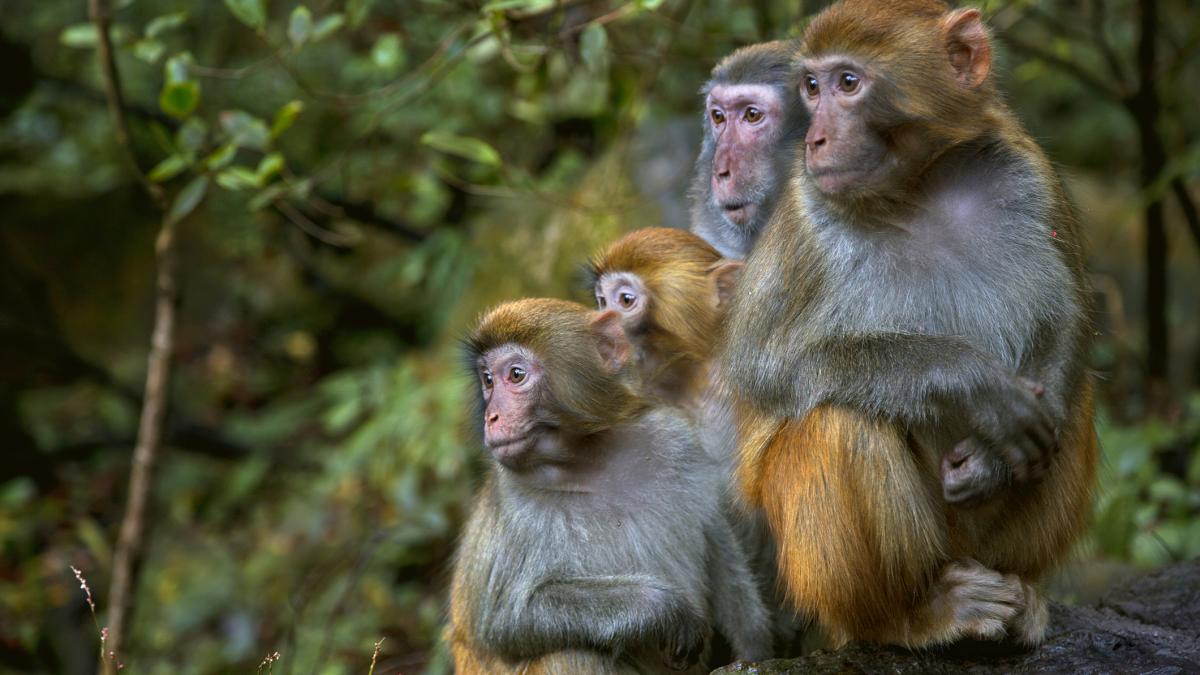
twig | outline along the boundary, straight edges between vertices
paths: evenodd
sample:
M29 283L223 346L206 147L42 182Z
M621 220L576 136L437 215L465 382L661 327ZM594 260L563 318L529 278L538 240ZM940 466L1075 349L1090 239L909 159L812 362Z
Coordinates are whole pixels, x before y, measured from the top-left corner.
M1108 39L1105 29L1105 24L1107 20L1107 9L1105 5L1105 0L1094 0L1091 15L1091 27L1092 39L1107 63L1113 76L1123 83L1128 81L1126 70Z
M1196 245L1200 248L1200 214L1186 186L1180 178L1176 177L1171 182L1172 189L1183 214L1189 230Z
M1002 40L1015 50L1028 56L1042 60L1071 75L1081 83L1093 90L1097 94L1114 102L1123 102L1127 95L1123 88L1115 87L1078 64L1061 57L1054 53L1016 38L1011 31L1001 34Z
M141 169L133 152L128 125L124 112L124 101L121 89L119 73L116 66L109 29L111 19L106 2L102 0L88 0L90 18L96 30L98 39L97 52L101 68L108 110L113 122L118 144L136 177L158 207L165 212L168 205L165 194L160 186L149 181Z
M105 0L88 0L89 14L98 35L98 55L103 75L107 102L116 132L116 139L139 181L148 195L164 214L155 246L157 268L155 314L139 428L130 471L129 492L114 554L110 588L108 649L118 658L121 653L130 601L134 562L139 555L143 539L145 511L150 488L153 465L160 447L167 402L177 294L174 247L176 220L167 214L168 202L161 187L151 182L139 167L131 144L117 69L108 30L110 14Z

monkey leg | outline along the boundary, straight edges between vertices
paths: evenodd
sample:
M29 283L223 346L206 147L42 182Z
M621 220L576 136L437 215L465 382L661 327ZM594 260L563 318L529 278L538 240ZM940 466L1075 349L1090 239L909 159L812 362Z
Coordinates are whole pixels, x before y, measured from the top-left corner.
M971 556L990 568L1020 577L1027 605L1009 624L1009 637L1023 644L1036 646L1044 636L1048 620L1046 602L1039 588L1040 581L1069 556L1076 541L1085 528L1091 508L1098 454L1098 446L1093 421L1093 384L1087 380L1082 387L1069 422L1059 433L1059 452L1052 458L1045 479L1033 486L1010 486L1003 495L979 507L964 509L948 508L947 517L950 524L949 549L952 556Z
M823 626L833 647L857 640L921 647L951 641L966 636L994 639L1004 636L1004 625L1016 615L1023 595L1020 580L997 573L969 559L954 560L947 554L947 524L937 477L925 468L903 433L895 426L842 407L821 406L801 420L743 419L743 428L775 429L766 442L751 432L750 440L764 443L758 453L758 477L752 477L767 520L779 544L780 575L786 592L799 611L813 613Z

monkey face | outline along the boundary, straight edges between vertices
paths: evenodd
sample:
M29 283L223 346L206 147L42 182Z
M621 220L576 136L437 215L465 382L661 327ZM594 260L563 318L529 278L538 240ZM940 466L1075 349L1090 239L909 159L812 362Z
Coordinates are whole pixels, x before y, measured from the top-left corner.
M599 311L613 310L619 314L625 327L631 330L642 327L646 319L650 297L649 290L639 275L628 272L612 272L604 274L596 283L595 292Z
M824 194L838 194L857 188L870 188L886 182L892 172L890 152L884 136L871 125L871 103L874 78L861 62L842 56L805 60L800 85L812 119L805 140L806 171Z
M535 446L539 432L536 414L544 369L541 360L529 349L517 345L507 344L488 351L478 359L477 364L484 405L484 443L495 459L505 466L514 467L524 461L526 453Z
M751 228L776 186L776 168L772 161L776 146L787 123L783 98L778 88L765 84L723 84L712 87L706 99L707 132L715 142L715 151L712 159L710 192L713 205L724 218L732 224L743 229Z

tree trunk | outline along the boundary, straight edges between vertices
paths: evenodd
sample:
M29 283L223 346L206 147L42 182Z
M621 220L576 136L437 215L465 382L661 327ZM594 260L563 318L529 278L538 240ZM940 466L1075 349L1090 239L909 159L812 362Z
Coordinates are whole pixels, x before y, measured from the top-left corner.
M1153 401L1165 387L1168 371L1169 345L1166 314L1168 289L1167 268L1168 245L1164 223L1162 199L1156 199L1144 206L1146 283L1145 291L1146 337L1148 388ZM1137 49L1138 90L1125 104L1135 119L1139 134L1141 152L1140 185L1144 196L1166 166L1166 155L1163 142L1157 128L1160 109L1155 77L1157 64L1156 51L1157 0L1145 0L1139 4L1139 38Z

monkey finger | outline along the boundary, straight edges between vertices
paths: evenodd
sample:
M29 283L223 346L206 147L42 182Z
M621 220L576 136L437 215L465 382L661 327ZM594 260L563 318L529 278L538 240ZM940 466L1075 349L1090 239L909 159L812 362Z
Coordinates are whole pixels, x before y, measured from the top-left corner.
M1006 444L1001 447L1001 453L1005 460L1008 464L1015 482L1022 483L1028 480L1029 476L1029 462L1026 453L1016 444Z

